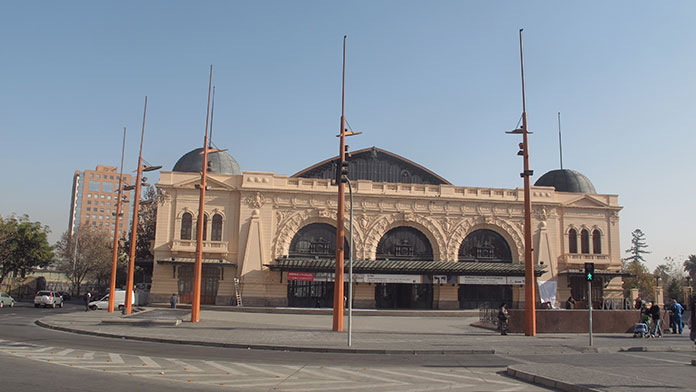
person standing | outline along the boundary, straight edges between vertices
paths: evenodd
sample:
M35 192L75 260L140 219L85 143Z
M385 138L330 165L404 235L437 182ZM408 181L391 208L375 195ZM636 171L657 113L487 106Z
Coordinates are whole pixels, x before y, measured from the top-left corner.
M576 302L572 296L570 296L567 300L565 305L566 307L566 309L570 310L575 308Z
M86 291L83 297L83 299L85 306L85 311L88 311L89 309L89 304L91 301L91 293L88 291Z
M651 337L662 337L662 330L660 324L660 307L655 302L649 309L648 311L651 317L652 321L654 325Z
M507 333L509 326L509 319L510 317L509 312L506 307L506 303L502 303L499 310L498 317L498 327L501 333L501 335L507 335Z
M175 292L170 298L170 307L175 310L178 302L178 296Z
M671 320L671 325L672 333L675 334L677 333L682 334L683 330L683 324L682 320L683 308L678 302L677 300L673 298L672 303L670 308Z
M690 336L690 340L692 340L696 346L696 299L695 297L692 301L691 312L689 320Z

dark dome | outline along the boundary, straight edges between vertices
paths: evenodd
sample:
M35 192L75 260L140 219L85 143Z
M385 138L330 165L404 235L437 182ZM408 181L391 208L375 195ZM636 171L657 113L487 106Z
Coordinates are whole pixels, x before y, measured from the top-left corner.
M240 166L234 158L226 152L222 151L208 154L209 167L210 169L207 173L216 174L242 175ZM174 166L173 171L178 172L195 172L199 173L201 171L203 160L202 148L197 148L187 153L178 160Z
M535 182L534 186L550 186L555 188L559 192L585 193L596 194L595 188L588 178L579 172L568 169L559 169L550 171L543 175Z

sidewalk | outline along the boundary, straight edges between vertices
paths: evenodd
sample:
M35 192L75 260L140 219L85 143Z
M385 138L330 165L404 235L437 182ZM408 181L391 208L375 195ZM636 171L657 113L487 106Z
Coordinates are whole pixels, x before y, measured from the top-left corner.
M587 334L545 334L529 337L519 334L502 336L493 331L471 326L479 318L471 312L414 312L408 317L406 312L378 312L353 314L352 347L347 347L347 312L343 332L333 332L331 309L265 309L217 307L201 310L199 323L191 323L189 309L175 309L149 308L125 317L116 312L93 311L58 314L37 320L38 325L59 330L96 335L160 342L252 349L347 353L396 354L490 354L529 356L534 354L553 355L589 353L648 352L678 352L689 355L694 354L694 345L688 338L688 331L683 335L666 335L660 339L647 339L633 338L631 334L594 334L594 347L589 347ZM575 367L572 371L560 365L519 364L508 367L508 373L514 377L564 390L610 390L606 389L580 388L575 381L579 371L585 372L586 377L598 377L597 371ZM689 366L686 370L696 374L696 367ZM628 375L621 385L629 385ZM607 379L606 368L602 376ZM611 380L618 380L616 373Z

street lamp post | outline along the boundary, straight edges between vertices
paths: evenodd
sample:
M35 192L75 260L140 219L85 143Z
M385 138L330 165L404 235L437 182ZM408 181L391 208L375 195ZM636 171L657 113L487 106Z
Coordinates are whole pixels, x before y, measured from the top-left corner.
M522 93L523 114L522 112L522 127L505 133L512 134L522 134L523 138L523 142L519 144L520 150L517 154L523 156L523 171L520 176L524 179L524 237L525 259L525 336L536 336L536 313L535 308L536 302L535 281L531 224L531 211L530 178L534 173L529 167L529 153L528 134L533 133L528 131L526 108L524 66L522 33L523 29L519 29L521 67Z
M348 338L347 345L352 347L352 311L353 307L352 302L353 296L352 292L353 276L354 244L353 243L353 198L352 185L347 175L341 177L341 182L348 183L350 204L349 211L349 262L349 274L348 297Z
M333 313L333 331L343 331L344 297L344 216L345 190L344 183L337 178L338 194L336 237L335 270L334 290ZM344 36L343 45L342 101L342 111L340 121L340 130L339 165L338 170L340 170L345 160L345 139L346 133L345 122L345 66L346 40L347 36Z
M117 268L118 244L119 226L121 213L122 193L123 164L125 151L126 131L126 127L124 127L123 132L122 155L118 187L117 206L115 217L114 237L113 246L112 265L109 297L108 306L108 312L114 312L114 307L115 297L114 295L115 291Z

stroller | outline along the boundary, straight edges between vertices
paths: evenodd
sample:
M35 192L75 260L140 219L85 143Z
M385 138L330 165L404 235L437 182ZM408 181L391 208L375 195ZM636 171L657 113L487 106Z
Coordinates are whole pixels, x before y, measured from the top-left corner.
M634 326L633 336L634 338L639 337L643 338L651 336L650 335L649 326L645 323L641 322L642 323L636 323Z

